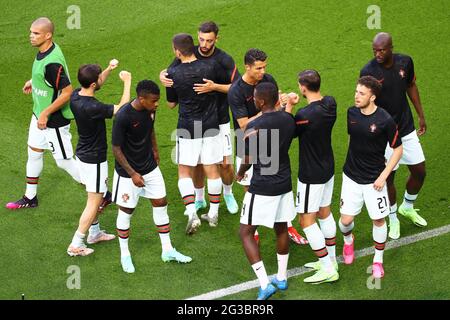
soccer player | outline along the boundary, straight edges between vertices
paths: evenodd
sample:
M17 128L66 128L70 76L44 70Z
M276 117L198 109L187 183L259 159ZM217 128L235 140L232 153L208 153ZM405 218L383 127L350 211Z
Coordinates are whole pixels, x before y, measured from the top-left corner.
M387 227L384 219L389 213L389 204L386 184L386 180L402 156L403 147L396 124L387 111L375 104L376 97L381 93L381 84L372 76L363 76L358 81L355 94L355 106L348 109L347 116L347 127L350 140L346 161L344 166L340 208L341 217L339 223L340 229L344 236L344 242L343 255L345 264L351 264L354 259L354 237L352 233L355 216L359 214L364 204L373 223L373 238L375 246L375 252L372 269L372 274L374 278L384 277L383 256L387 234ZM387 142L394 151L390 158L385 163L384 152Z
M418 136L425 134L427 127L416 81L413 61L411 57L403 54L394 54L391 34L385 33L378 33L374 38L372 46L375 58L370 61L360 72L360 76L370 75L378 79L382 86L381 94L377 97L376 104L386 110L392 116L398 127L404 150L403 155L399 163L407 165L410 172L406 185L403 202L397 212L409 219L416 225L424 228L427 224L425 219L419 215L413 205L423 185L426 173L425 166L425 157ZM394 183L396 166L387 181L390 204L390 223L389 238L396 239L400 238L400 223L397 217L396 189ZM419 119L419 128L416 133L407 95L413 104ZM387 160L392 153L392 149L387 145L385 156Z
M168 68L168 77L173 80L173 87L166 87L168 105L171 109L179 104L179 115L177 128L176 159L178 166L178 187L186 208L184 214L189 217L185 233L190 235L196 232L201 223L196 213L195 202L195 190L192 178L194 169L198 164L202 164L206 173L210 203L210 208L208 214L204 214L200 217L209 222L210 227L216 227L218 223L219 208L222 185L218 164L223 160L223 147L219 129L218 112L218 98L216 92L211 92L199 95L194 89L194 84L202 82L204 78L216 81L218 65L213 61L200 60L196 58L193 40L191 35L183 33L174 36L172 40L174 53L181 63Z
M28 158L26 168L26 189L25 194L21 199L6 204L7 209L33 208L38 206L37 189L39 178L43 168L43 153L45 149L50 149L57 165L68 173L75 181L80 182L80 177L76 161L73 157L73 148L71 143L70 120L74 118L68 103L72 90L68 70L64 56L59 46L53 42L54 24L47 17L41 17L34 21L30 28L30 39L31 45L39 50L33 64L31 80L27 81L22 89L25 94L32 93L33 103L33 113L29 127L28 144Z
M288 151L295 133L295 122L292 115L286 112L276 110L275 105L279 99L277 86L271 82L262 82L256 86L254 94L255 107L261 111L261 115L247 123L245 135L245 152L236 177L238 181L242 180L249 167L253 165L253 174L248 191L244 196L240 222L240 237L247 257L260 283L257 300L266 300L278 290L286 290L288 286L287 279L287 269L289 254L289 239L287 229L287 222L292 220L295 216L295 211L292 188L290 163ZM278 267L278 272L270 284L260 253L259 247L254 237L256 228L261 225L275 229L276 239Z
M130 98L131 74L125 71L120 72L120 77L124 84L122 97L118 105L105 104L95 99L95 92L99 90L113 69L117 67L115 58L103 72L100 66L95 64L89 64L81 66L78 71L78 78L81 88L73 91L70 101L70 106L76 120L79 139L76 150L76 154L79 161L80 175L81 181L85 185L87 193L87 204L80 218L79 225L67 250L69 256L87 256L95 251L85 246L84 239L89 228L88 244L93 244L114 239L114 235L105 233L100 227L98 220L98 208L103 200L103 196L107 191L107 183L108 175L106 129L105 119L112 118L125 103L129 102Z
M296 125L299 142L299 162L297 192L297 206L296 210L300 215L300 222L311 247L318 258L318 262L304 265L318 271L313 275L303 280L307 283L320 283L337 281L339 277L335 253L336 239L336 224L330 208L332 197L334 181L334 157L331 142L331 133L336 120L336 100L330 96L322 96L320 90L321 78L317 70L305 70L300 73L298 80L300 92L303 97L307 99L308 105L297 112L295 116ZM288 101L296 104L299 100L297 95ZM321 228L316 223L317 216Z
M223 185L223 194L227 209L232 214L236 214L239 208L232 192L232 186L234 179L234 170L231 158L232 150L230 120L227 93L233 81L239 77L239 73L232 57L222 50L216 47L216 43L218 39L219 28L216 23L209 21L201 24L198 30L198 39L199 45L195 47L195 56L200 60L213 60L220 66L219 70L222 73L218 76L223 79L222 83L217 83L209 79L203 79L204 82L195 84L194 90L199 94L202 94L214 91L218 93L219 105L218 111L220 134L223 140L223 160L220 166L220 174ZM195 167L193 179L195 190L195 206L197 210L207 206L204 196L204 182L205 176L203 166L200 164ZM160 74L160 81L166 87L170 87L174 84L172 79L167 78L167 69L163 69ZM180 60L176 59L171 65L179 64Z
M260 83L269 82L274 84L278 88L276 81L270 74L266 73L267 59L267 54L261 50L252 48L247 51L244 58L245 69L245 73L231 85L228 94L228 101L232 111L234 128L237 136L241 136L246 129L247 124L261 115L255 105L253 97L256 85ZM306 244L307 242L289 222L288 228L289 236L296 244ZM253 173L253 169L251 166L239 182L244 188L247 193ZM236 168L239 168L242 161L243 154L243 149L239 147L241 143L237 143L236 150ZM257 230L255 234L257 240L259 237Z
M154 126L156 112L160 95L160 91L157 85L151 80L144 80L139 82L136 88L137 97L130 103L123 106L116 116L113 127L112 136L113 152L116 160L113 182L113 200L119 207L117 219L117 228L121 253L121 264L124 271L131 274L135 271L128 245L131 217L140 197L148 198L153 208L153 219L158 231L162 247L161 257L164 262L171 261L176 261L180 263L188 263L193 259L178 252L172 245L170 237L170 224L167 209L166 191L163 177L158 165L159 156Z

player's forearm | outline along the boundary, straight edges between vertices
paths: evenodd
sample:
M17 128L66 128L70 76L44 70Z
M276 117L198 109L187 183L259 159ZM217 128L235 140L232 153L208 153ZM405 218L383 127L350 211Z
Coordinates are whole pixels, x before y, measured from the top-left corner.
M418 116L422 118L424 118L424 113L420 98L420 97L417 85L414 83L407 89L407 93L410 99L413 104Z
M119 108L130 101L131 93L130 95L131 83L131 79L124 82L123 91L121 99L119 103Z
M101 87L106 81L106 80L110 74L112 70L109 65L104 71L100 74L98 82Z
M42 113L44 113L48 116L54 113L62 108L69 101L73 90L71 84L63 89L61 93L54 102L51 103L48 107L44 109Z
M117 161L121 166L128 174L130 177L137 172L131 167L125 156L122 151L120 146L117 146L113 145L113 148L112 146L114 156Z
M231 86L231 84L218 84L216 83L214 87L214 91L220 92L223 93L228 93L229 89Z
M172 109L176 107L178 103L176 102L167 102L168 107L171 109Z
M400 146L394 149L392 155L387 163L385 168L381 174L380 175L385 181L391 173L392 171L398 163L402 156L403 152L403 147L401 144Z
M244 176L245 172L250 169L251 165L252 164L246 163L241 163L240 168L239 166L238 174L236 175L240 176ZM243 161L247 161L246 160L248 161L248 158L245 158L247 159Z
M154 127L151 135L151 140L152 144L153 152L158 152L158 146L156 138L155 130Z

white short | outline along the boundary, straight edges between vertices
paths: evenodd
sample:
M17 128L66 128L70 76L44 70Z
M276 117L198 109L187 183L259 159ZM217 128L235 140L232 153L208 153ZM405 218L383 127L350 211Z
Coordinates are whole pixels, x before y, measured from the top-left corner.
M377 191L373 188L373 184L358 184L352 180L343 173L343 178L341 194L340 211L341 214L355 216L359 214L364 204L365 204L369 215L372 220L376 220L384 218L389 215L390 209L386 184L382 191Z
M314 213L319 211L319 208L324 207L330 206L332 199L333 190L334 182L334 175L326 183L322 184L307 184L297 181L296 211L298 213Z
M97 164L85 163L78 159L77 158L77 163L79 167L81 183L85 185L87 192L102 193L107 192L108 170L108 166L107 161Z
M223 141L223 155L224 157L233 155L232 144L232 142L230 122L223 124L219 125L220 130L220 134Z
M407 135L401 138L402 141L403 151L402 157L399 162L393 170L398 170L399 164L412 165L418 164L424 162L425 158L416 130ZM388 161L394 151L388 144L385 151L385 157Z
M249 186L253 175L253 166L251 166L245 173L244 177L241 181L237 182L241 185L245 186ZM242 159L240 157L236 156L236 174L239 170L240 164L242 163Z
M274 223L281 222L288 222L293 220L296 216L292 190L291 192L276 196L267 196L252 194L247 192L244 197L241 213L240 223L247 225L262 225L273 229Z
M56 128L48 128L40 130L37 125L37 119L33 113L31 120L29 128L28 143L29 146L40 149L46 149L51 150L53 155L54 159L58 160L63 159L68 159L73 157L73 149L71 141L70 124L62 127Z
M215 136L195 139L186 139L177 137L176 144L176 163L194 167L198 164L210 165L214 164L221 163L223 159L223 149L221 135L219 134Z
M160 199L166 197L166 191L163 176L158 166L153 171L143 176L145 183L145 187L138 187L133 183L131 178L122 177L115 171L114 173L112 195L113 193L113 200L117 205L128 208L136 208L140 196L141 197L152 199Z

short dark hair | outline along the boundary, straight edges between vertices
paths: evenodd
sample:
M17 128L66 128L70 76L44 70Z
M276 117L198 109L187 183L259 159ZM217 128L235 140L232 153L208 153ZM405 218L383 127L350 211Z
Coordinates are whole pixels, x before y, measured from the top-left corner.
M265 101L267 106L274 107L277 102L279 98L278 89L273 83L269 82L263 82L258 84L255 88L255 96L259 99L261 99Z
M320 75L316 70L308 69L310 70L305 70L299 73L298 77L298 81L301 85L306 87L309 91L316 92L320 91L321 79Z
M137 84L136 88L136 92L138 97L144 97L150 94L159 95L160 95L160 90L158 86L154 81L150 80L142 80Z
M97 64L85 64L80 67L78 71L78 80L82 87L85 88L89 88L92 83L96 83L97 82L102 71L101 67Z
M377 97L380 95L382 87L381 83L375 78L372 76L364 76L360 78L357 83L360 85L367 87L372 93L374 95Z
M208 33L215 32L213 33L217 36L219 32L219 29L216 23L212 21L206 21L208 22L203 22L199 27L198 31L204 33Z
M247 65L252 65L257 61L265 61L267 58L267 54L261 50L253 48L247 51L244 57L244 64Z
M183 56L189 56L193 54L194 54L194 43L193 39L191 35L186 33L181 33L175 35L172 40L174 48L180 51Z

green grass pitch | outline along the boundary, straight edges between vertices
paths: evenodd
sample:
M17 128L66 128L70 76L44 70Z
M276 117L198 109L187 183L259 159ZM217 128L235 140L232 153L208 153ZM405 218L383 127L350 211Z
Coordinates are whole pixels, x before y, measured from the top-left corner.
M233 56L241 72L246 49L256 47L268 52L268 72L274 76L283 92L297 91L296 79L298 71L308 68L316 68L322 75L322 93L335 96L338 103L338 119L333 132L333 145L336 161L336 180L332 209L337 220L342 168L347 148L345 111L353 102L355 83L361 67L372 57L371 40L379 30L368 29L366 23L370 15L365 11L374 1L253 1L249 0L185 1L62 1L30 4L23 0L13 2L1 0L2 18L0 25L1 60L0 175L0 299L20 299L22 293L29 299L183 299L255 279L238 239L239 215L229 215L221 203L218 229L202 224L199 233L189 238L184 233L186 222L177 186L176 166L169 160L174 144L169 135L176 126L177 112L167 108L163 93L156 124L163 173L168 193L172 243L178 250L193 257L193 262L187 265L165 264L160 259L160 241L153 223L149 202L142 198L132 220L130 247L136 268L136 274L125 274L120 267L118 240L94 246L96 252L89 257L69 258L66 252L86 200L85 191L58 167L47 152L38 190L40 205L37 209L12 212L4 208L4 204L22 196L25 185L26 144L32 104L31 97L21 94L22 85L31 77L31 67L36 51L28 42L29 25L38 16L48 16L55 22L56 31L54 39L63 49L74 86L78 86L75 70L83 63L100 63L104 68L112 57L120 60L120 67L133 73L133 86L144 77L157 80L159 72L172 61L171 38L175 33L186 32L195 35L200 21L215 20L220 27L218 46ZM381 30L392 33L396 52L410 54L414 59L418 85L428 125L428 132L421 140L427 160L427 178L416 204L428 222L427 230L450 224L449 195L450 171L448 167L450 114L447 109L450 96L448 61L450 25L450 4L447 0L424 1L394 1L381 0L376 3L381 9ZM351 266L341 266L341 279L334 285L308 286L303 283L304 276L290 278L290 290L273 298L282 299L450 299L448 261L446 254L449 234L385 252L385 274L380 291L366 288L366 269L372 257L360 258ZM262 256L269 274L277 272L273 231L261 228ZM122 85L115 70L98 95L99 100L111 103L119 102ZM371 223L364 211L356 220L357 248L372 246ZM310 247L291 245L289 268L297 267L315 258ZM70 15L66 9L74 3L81 9L81 29L68 29L65 24ZM68 290L66 283L70 275L66 271L73 264L81 269L81 290ZM111 205L100 219L101 227L114 232L117 209ZM399 199L403 195L407 169L402 167L396 177ZM423 231L401 218L403 237ZM227 297L227 299L254 299L257 293L255 289ZM297 143L293 142L291 153L294 182L297 170ZM239 203L243 197L241 188L235 184L234 191ZM109 147L108 160L112 179L113 157ZM77 143L76 126L72 121L73 144ZM342 239L338 231L338 254L342 249ZM107 126L110 140L110 121Z

